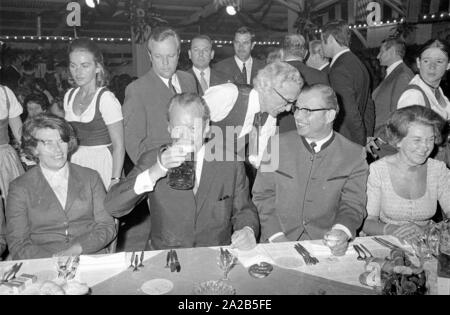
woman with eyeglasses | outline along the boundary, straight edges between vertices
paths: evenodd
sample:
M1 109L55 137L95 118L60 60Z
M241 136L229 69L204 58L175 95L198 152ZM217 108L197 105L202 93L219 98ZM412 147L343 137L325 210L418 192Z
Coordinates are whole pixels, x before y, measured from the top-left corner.
M450 170L446 168L445 164L429 157L435 145L441 142L441 132L444 122L440 116L431 109L419 105L415 105L397 110L392 114L387 123L386 133L389 144L397 148L398 152L393 155L387 156L371 164L367 187L367 209L368 215L362 230L369 235L392 235L402 240L406 240L419 236L436 212L438 201L445 214L450 215Z
M105 210L103 204L105 196L105 188L97 171L68 162L71 155L77 148L77 142L73 128L62 118L49 114L40 114L24 123L23 127L22 148L28 158L35 160L38 165L11 183L6 208L7 242L13 259L29 259L49 257L53 255L60 255L67 256L72 255L105 253L105 247L116 237L116 230L113 218Z

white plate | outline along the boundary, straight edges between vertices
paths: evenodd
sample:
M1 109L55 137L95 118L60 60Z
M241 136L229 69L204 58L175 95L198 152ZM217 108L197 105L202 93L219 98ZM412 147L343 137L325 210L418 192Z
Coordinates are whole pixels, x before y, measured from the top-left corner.
M160 295L165 294L169 292L173 289L173 282L170 281L166 279L154 279L146 282L141 286L141 290L145 293L149 295Z

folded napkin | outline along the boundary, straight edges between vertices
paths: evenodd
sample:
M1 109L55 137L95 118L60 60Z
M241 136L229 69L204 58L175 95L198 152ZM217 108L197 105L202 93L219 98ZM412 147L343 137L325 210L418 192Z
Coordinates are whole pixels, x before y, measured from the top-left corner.
M230 250L232 254L236 256L241 264L246 268L248 268L252 265L261 263L262 262L266 262L271 264L275 264L274 263L272 259L263 247L265 245L257 245L254 249L247 251L240 250L236 249Z

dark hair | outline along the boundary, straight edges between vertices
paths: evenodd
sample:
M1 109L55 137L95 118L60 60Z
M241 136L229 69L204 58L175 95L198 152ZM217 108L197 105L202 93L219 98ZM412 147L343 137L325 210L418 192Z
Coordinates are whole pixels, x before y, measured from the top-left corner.
M329 85L321 84L316 84L309 86L305 86L302 90L300 94L303 94L308 93L314 91L318 91L320 94L324 103L324 107L333 109L336 111L336 115L338 114L340 109L339 106L337 97L335 91Z
M21 146L23 151L28 158L37 162L38 162L38 158L34 155L34 151L37 146L39 140L35 138L36 131L43 129L52 129L58 131L62 140L68 144L68 160L78 147L77 139L73 128L65 119L49 113L42 113L26 121L23 126L22 131L22 142Z
M190 48L192 48L192 44L194 40L199 39L208 41L211 46L212 49L213 47L213 43L211 39L208 35L203 34L199 34L197 35L192 38Z
M442 140L442 132L446 122L434 111L426 107L418 105L413 105L399 109L392 113L387 122L386 129L387 140L390 145L395 146L408 134L409 128L412 123L416 123L432 127L434 131L435 139L435 144L440 144Z
M94 41L87 38L78 38L74 40L69 44L68 55L75 51L85 51L90 52L94 56L94 60L96 64L100 68L100 72L96 76L96 86L101 87L108 85L108 74L105 68L103 55L101 51L97 45Z
M404 58L406 52L405 41L400 37L389 37L382 41L382 46L383 44L386 50L387 50L391 48L392 47L394 47L397 54L399 56L402 58Z
M245 26L241 26L243 27L238 28L235 33L235 37L238 34L250 34L251 38L251 41L254 42L256 38L255 37L255 33L249 28Z
M174 37L177 43L179 52L181 49L181 40L177 32L173 29L167 26L161 26L153 28L153 29L148 40L148 48L150 51L149 45L150 41L159 42L163 41L170 37Z
M431 39L425 43L420 51L419 57L420 59L422 55L427 49L432 48L437 48L441 50L447 57L449 60L450 58L450 49L449 44L438 39Z
M193 93L182 93L174 96L171 100L168 107L167 116L170 122L170 112L172 111L173 107L177 106L183 108L187 108L193 105L196 105L201 108L202 113L202 117L203 123L210 119L210 112L205 100L197 94Z
M322 36L325 43L327 43L329 35L333 36L336 41L339 45L349 47L350 43L350 35L349 28L347 22L346 22L342 20L337 20L339 21L332 21L326 24L322 29Z
M35 92L26 96L23 103L24 105L24 110L27 111L27 105L29 102L33 102L39 105L41 105L40 106L44 112L48 110L50 106L50 104L46 95L42 93L39 93Z

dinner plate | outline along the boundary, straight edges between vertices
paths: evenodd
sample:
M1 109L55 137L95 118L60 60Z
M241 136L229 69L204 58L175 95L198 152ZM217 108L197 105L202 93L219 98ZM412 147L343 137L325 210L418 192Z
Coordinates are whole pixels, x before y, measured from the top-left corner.
M160 295L165 294L169 292L173 289L173 282L170 281L166 279L154 279L146 282L141 286L141 290L145 293L149 295Z

